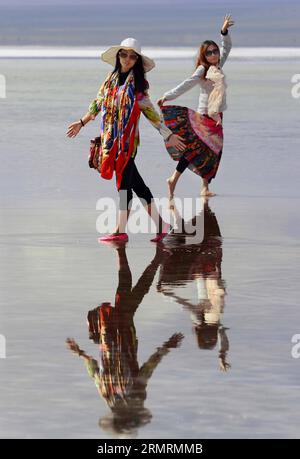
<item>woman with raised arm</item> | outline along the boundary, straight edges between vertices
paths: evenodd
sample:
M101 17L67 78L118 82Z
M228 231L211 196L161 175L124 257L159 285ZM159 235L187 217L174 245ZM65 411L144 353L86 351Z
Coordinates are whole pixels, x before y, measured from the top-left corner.
M223 146L223 128L222 124L223 112L226 108L225 77L222 68L230 52L232 45L228 30L234 23L230 15L226 15L221 30L221 50L213 40L205 40L199 48L195 72L188 78L176 87L167 92L157 102L161 109L166 125L175 133L180 135L184 140L186 146L185 151L181 153L174 149L168 139L165 140L167 150L171 156L178 164L172 176L167 179L169 195L172 200L177 182L181 175L187 167L194 172L202 177L202 185L201 196L212 196L216 194L209 190L209 184L216 175L221 158ZM199 105L196 112L190 108L174 105L164 106L165 102L176 98L196 86L200 87Z

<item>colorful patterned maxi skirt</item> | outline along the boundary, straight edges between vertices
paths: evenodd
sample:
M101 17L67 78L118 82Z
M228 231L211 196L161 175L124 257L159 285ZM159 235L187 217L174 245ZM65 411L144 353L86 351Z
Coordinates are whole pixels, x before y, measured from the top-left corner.
M186 145L186 151L180 152L172 147L165 141L166 148L173 160L178 161L183 155L189 162L188 168L195 173L206 179L209 183L216 175L222 155L223 141L223 129L222 125L216 126L216 122L207 115L203 115L189 108L175 105L164 105L161 109L166 126L175 134L179 135L183 138ZM219 114L223 119L223 113Z

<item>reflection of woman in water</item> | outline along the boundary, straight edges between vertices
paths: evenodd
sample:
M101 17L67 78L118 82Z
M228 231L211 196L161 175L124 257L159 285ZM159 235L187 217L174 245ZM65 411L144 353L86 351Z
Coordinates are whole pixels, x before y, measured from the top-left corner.
M115 307L108 303L103 303L88 313L89 336L95 343L100 345L100 362L84 352L73 339L68 339L67 344L71 350L84 359L88 373L94 381L100 394L106 401L111 410L112 414L100 420L100 425L104 430L120 433L128 433L133 434L136 429L150 422L152 416L149 410L144 407L147 385L152 373L165 355L169 352L170 348L174 348L180 345L183 335L175 334L154 352L140 368L137 358L138 343L133 319L135 312L150 288L162 258L163 254L158 247L155 257L132 289L132 278L124 246L117 248L119 264L119 282L115 298Z
M226 371L230 366L226 361L226 355L229 348L229 344L226 332L226 328L222 326L221 319L224 307L225 282L222 278L221 268L222 256L222 239L220 229L215 214L210 210L207 197L204 201L204 237L200 244L185 245L185 238L184 234L173 236L171 244L168 248L169 256L163 263L157 288L163 294L172 298L190 312L199 348L204 349L214 349L219 342L219 362L221 370ZM183 286L192 281L197 281L198 302L196 305L177 295L173 290L177 287ZM199 227L195 220L201 216L195 216L192 222L193 227Z

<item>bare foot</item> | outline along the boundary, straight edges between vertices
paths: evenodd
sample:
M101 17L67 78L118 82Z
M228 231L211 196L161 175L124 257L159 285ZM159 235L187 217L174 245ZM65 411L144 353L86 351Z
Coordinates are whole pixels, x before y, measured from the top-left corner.
M201 192L201 196L206 196L210 197L211 196L215 196L216 194L211 191L207 188L203 188Z
M172 200L174 196L174 183L171 177L170 176L167 180L169 195L169 200Z

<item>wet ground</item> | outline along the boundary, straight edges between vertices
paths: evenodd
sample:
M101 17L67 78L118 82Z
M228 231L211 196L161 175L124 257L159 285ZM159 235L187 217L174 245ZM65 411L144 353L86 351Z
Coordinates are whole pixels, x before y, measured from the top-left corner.
M217 196L208 201L201 214L204 220L204 240L194 245L190 237L170 235L159 247L149 242L150 235L131 235L127 245L98 245L95 227L97 212L84 209L1 209L1 334L5 336L7 359L1 359L1 437L23 437L166 438L299 437L299 360L292 357L292 335L299 333L300 314L297 290L299 259L299 219L295 213L299 199Z

